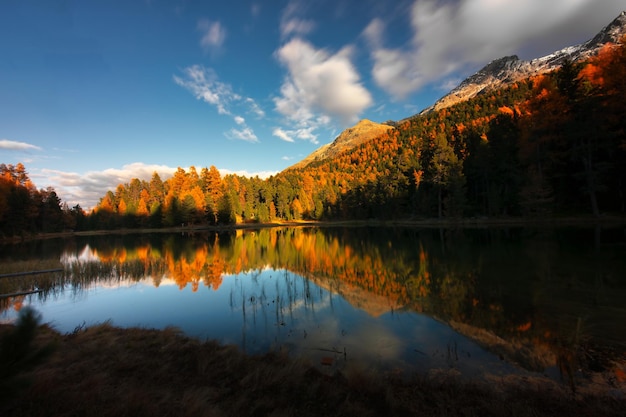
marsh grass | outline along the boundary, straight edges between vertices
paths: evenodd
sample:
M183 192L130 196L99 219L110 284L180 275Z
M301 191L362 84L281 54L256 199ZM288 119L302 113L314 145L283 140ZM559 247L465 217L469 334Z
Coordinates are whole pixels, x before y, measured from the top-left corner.
M0 295L41 290L36 296L45 296L50 293L59 290L64 281L64 272L50 272L47 273L19 276L4 277L0 278ZM26 272L63 269L63 264L57 259L38 259L25 261L21 260L15 261L8 260L0 263L0 275ZM17 299L22 300L23 296L16 297L0 297L0 312L12 306Z
M359 367L348 368L342 373L324 374L306 361L290 359L286 354L275 352L257 356L245 355L235 347L221 345L211 341L203 342L183 336L177 329L153 330L136 328L122 329L103 324L88 328L78 328L70 334L62 335L47 327L41 327L36 342L42 345L53 342L58 348L47 362L28 374L33 384L0 406L0 415L7 416L91 415L106 416L319 416L446 416L453 415L476 416L528 416L583 415L621 416L626 406L624 396L572 394L554 385L531 384L523 381L465 382L449 374L421 375L407 379L388 374L378 374ZM5 326L0 332L9 330L11 326Z
M16 288L28 288L34 286L45 287L49 284L54 285L55 278L64 274L58 272L20 276L4 277L0 278L0 293L6 293L8 289ZM0 275L25 272L40 271L63 269L63 264L57 259L36 259L38 260L18 261L11 261L11 260L0 262Z
M0 274L5 274L56 269L61 269L61 271L22 276L0 277L0 294L12 294L37 290L33 295L45 301L49 296L53 296L69 288L76 293L99 284L113 285L128 282L137 282L142 280L147 276L164 276L166 269L164 262L144 262L140 260L102 262L97 260L78 261L67 263L63 263L58 260L45 259L43 260L15 261L6 261L0 264ZM24 298L23 296L15 297L0 297L0 311L7 309Z

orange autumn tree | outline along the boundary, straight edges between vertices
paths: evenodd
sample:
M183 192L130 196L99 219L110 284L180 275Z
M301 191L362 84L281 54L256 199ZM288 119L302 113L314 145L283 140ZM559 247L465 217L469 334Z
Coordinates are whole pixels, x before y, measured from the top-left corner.
M590 211L596 216L605 211L626 212L626 171L619 168L626 165L625 113L624 108L624 48L621 44L607 47L587 62L567 63L557 71L517 82L507 87L483 93L440 111L426 112L393 124L395 128L366 142L328 158L314 161L302 168L288 169L265 180L234 175L221 176L214 166L200 170L179 168L170 179L164 181L158 196L151 181L148 187L150 220L160 219L168 226L192 223L266 222L270 220L317 219L366 219L480 216L547 216L553 213L576 214ZM119 194L125 199L127 215L138 215L141 204L136 181ZM120 203L118 199L113 201L115 211Z
M53 187L38 190L30 179L25 166L21 163L7 165L2 163L0 167L0 236L15 236L40 232L57 232L76 227L78 217L85 215L79 205L71 209L61 201Z

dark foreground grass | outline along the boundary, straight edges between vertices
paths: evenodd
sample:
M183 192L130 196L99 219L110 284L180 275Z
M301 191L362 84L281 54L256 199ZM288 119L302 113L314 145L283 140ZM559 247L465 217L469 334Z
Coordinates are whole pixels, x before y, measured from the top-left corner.
M53 342L56 352L28 375L31 384L0 405L0 415L6 416L334 416L624 416L626 401L615 396L572 394L552 386L548 389L540 384L462 382L456 378L416 376L408 380L389 375L372 374L354 369L328 376L305 361L291 359L282 354L272 353L261 356L247 356L234 347L184 337L176 330L120 329L104 324L62 335L45 326L40 328L36 344L43 346ZM11 331L11 326L3 326L0 332Z

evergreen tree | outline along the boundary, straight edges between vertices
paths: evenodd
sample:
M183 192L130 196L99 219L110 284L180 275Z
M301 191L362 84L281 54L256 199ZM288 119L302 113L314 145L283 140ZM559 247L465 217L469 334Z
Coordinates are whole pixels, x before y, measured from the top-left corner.
M41 316L29 307L23 307L20 312L16 323L12 330L4 333L0 339L0 404L16 395L17 391L25 387L30 381L22 374L31 370L45 360L54 351L54 347L51 343L42 347L35 346L35 339L41 319Z

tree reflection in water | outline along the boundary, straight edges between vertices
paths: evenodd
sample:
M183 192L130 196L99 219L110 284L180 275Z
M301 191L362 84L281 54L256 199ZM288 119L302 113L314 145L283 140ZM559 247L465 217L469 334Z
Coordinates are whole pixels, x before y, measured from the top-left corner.
M78 291L97 286L150 280L156 288L164 282L173 283L180 289L218 291L229 276L229 305L232 312L242 313L241 341L243 346L264 344L257 340L263 332L269 335L273 345L295 349L326 349L339 360L350 356L332 335L345 335L349 329L333 329L337 322L310 321L321 308L333 311L341 301L374 318L389 317L406 312L422 313L441 321L496 354L530 370L560 374L571 384L578 368L611 368L624 371L615 360L622 359L626 338L622 327L626 319L626 309L621 302L626 294L626 263L623 259L624 237L619 231L592 229L468 229L463 230L366 228L268 228L224 233L198 233L186 236L177 235L103 236L62 242L59 257L65 265L65 273L47 283L39 278L42 302L62 288ZM19 308L24 302L23 298L2 301L2 309ZM4 293L30 283L14 280L1 285ZM371 331L383 340L398 343L385 330ZM378 346L378 352L395 348L370 339L368 343ZM458 349L449 343L447 359L458 357ZM332 332L317 332L311 327L333 327ZM310 342L294 344L287 341L297 337ZM351 341L355 347L364 342Z

